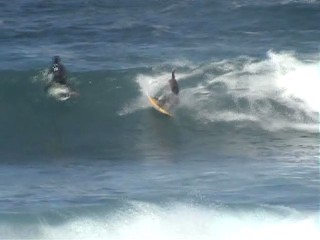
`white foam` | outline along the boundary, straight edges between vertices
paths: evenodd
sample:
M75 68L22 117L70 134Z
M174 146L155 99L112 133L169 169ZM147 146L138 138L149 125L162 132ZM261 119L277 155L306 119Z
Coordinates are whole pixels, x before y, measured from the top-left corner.
M266 210L238 211L229 211L214 207L203 207L185 204L177 204L167 207L162 207L141 203L138 209L120 212L115 215L107 217L83 217L58 225L52 226L44 223L27 236L34 239L81 239L138 240L178 240L182 239L189 240L236 240L240 239L253 240L260 239L264 240L275 239L284 239L299 240L303 239L314 240L320 239L319 227L315 216L309 215L302 216L297 214L290 213L284 214L277 214ZM11 236L10 231L3 237L13 239L19 239L22 228L16 230Z
M283 97L288 98L293 97L301 99L302 101L306 103L306 107L310 107L310 110L320 112L320 99L319 95L320 83L320 70L316 63L311 64L303 63L299 61L291 56L279 56L272 53L271 60L276 64L277 70L277 75L275 80L277 87L283 91Z
M118 113L120 116L134 113L135 112L151 106L148 102L147 97L149 95L154 96L159 90L165 86L166 82L166 77L168 77L164 74L152 75L142 75L142 74L137 76L136 81L139 86L140 94L137 98L126 104Z
M202 76L196 86L182 90L187 97L181 96L182 100L180 105L192 109L201 120L206 121L241 121L246 120L260 122L261 126L269 130L278 130L282 128L293 128L301 130L305 130L318 131L317 125L318 121L316 113L320 112L320 101L318 91L320 89L319 80L319 69L315 61L306 62L299 60L294 53L286 52L277 53L269 51L266 59L259 61L249 57L241 57L236 59L214 62L202 67L198 72L204 71L198 76ZM217 108L216 102L224 100L217 99L217 95L221 92L214 92L211 88L218 84L225 86L225 94L229 96L229 101L233 101L239 108L230 105L233 110L227 108L223 109ZM250 110L244 108L238 103L245 99L249 105ZM275 110L274 102L280 106ZM290 112L286 113L286 108L290 109ZM281 112L281 105L283 105L283 112ZM305 123L306 117L310 119Z

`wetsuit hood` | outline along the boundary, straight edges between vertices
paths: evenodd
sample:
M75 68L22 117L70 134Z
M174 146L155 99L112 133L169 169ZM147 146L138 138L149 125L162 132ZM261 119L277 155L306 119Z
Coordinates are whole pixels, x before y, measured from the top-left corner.
M53 63L56 64L60 63L60 57L58 56L54 56L53 59Z

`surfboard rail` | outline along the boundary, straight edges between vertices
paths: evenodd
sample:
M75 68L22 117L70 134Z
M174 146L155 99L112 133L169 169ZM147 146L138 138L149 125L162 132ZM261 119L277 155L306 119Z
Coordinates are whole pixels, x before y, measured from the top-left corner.
M160 112L165 115L172 117L173 115L165 109L160 106L159 103L156 98L149 96L148 95L148 99L154 109Z

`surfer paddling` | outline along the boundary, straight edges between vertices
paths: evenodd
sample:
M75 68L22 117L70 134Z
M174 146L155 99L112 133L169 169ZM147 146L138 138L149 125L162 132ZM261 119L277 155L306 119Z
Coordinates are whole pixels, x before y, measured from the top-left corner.
M63 88L63 94L58 94L58 98L68 99L72 96L78 96L79 94L71 89L68 83L67 84L66 69L64 66L61 62L61 58L58 56L54 56L53 58L53 62L48 72L48 74L52 75L50 82L46 85L45 90L46 92L53 87L54 88Z
M53 76L52 81L60 84L67 85L66 74L66 70L64 66L61 62L61 60L59 56L54 56L53 61L53 63L51 67L50 66L49 74L53 74Z
M48 72L48 76L50 74L52 74L52 78L45 88L45 90L46 90L52 86L54 83L59 84L67 86L66 70L64 66L61 62L61 60L59 56L54 56L53 58L53 62Z

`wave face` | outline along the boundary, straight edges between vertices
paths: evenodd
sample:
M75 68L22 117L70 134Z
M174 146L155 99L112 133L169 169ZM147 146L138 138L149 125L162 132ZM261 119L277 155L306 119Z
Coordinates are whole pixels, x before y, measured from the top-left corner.
M0 125L3 136L1 146L3 150L9 152L15 149L22 152L49 151L53 148L82 152L83 148L99 151L107 146L114 148L130 147L132 141L143 142L142 136L147 136L154 130L161 132L161 138L169 142L175 142L175 131L184 131L181 141L188 139L198 147L203 141L213 143L222 139L228 144L230 135L237 131L240 139L248 135L276 135L280 133L299 132L312 138L317 137L319 105L317 89L319 88L317 63L300 60L293 54L287 52L277 53L269 51L263 60L246 57L211 62L198 65L190 62L178 61L174 64L177 69L177 78L181 89L180 104L175 110L174 119L166 119L151 108L146 98L146 94L155 94L160 91L167 91L167 81L170 77L170 70L166 64L153 68L139 68L131 69L72 73L70 81L80 93L80 97L67 102L61 103L47 97L43 90L45 78L44 71L32 72L1 71L1 108L2 114Z

